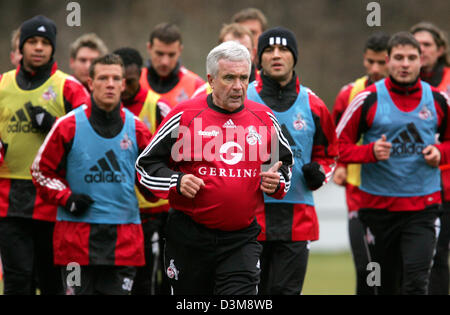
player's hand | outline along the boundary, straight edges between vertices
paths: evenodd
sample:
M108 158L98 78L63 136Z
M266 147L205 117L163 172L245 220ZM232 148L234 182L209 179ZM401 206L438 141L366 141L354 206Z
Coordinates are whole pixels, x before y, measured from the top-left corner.
M56 120L56 118L43 108L40 106L35 106L29 105L28 108L31 114L31 120L33 128L35 128L46 133L49 132L53 125Z
M302 166L303 175L305 179L307 187L311 190L316 190L321 187L326 177L322 167L321 168L320 164L314 161L314 162L309 163Z
M422 152L423 155L425 160L428 165L434 167L438 167L440 163L441 158L441 154L438 148L433 145L428 145Z
M279 161L273 165L269 170L265 172L261 172L260 175L262 180L261 181L260 189L267 194L274 194L277 190L279 186L280 182L280 175L278 172L279 169L282 165L282 163L283 162Z
M89 207L94 201L90 196L83 194L76 194L72 193L68 199L65 208L66 210L75 216L80 216L85 213L88 209Z
M343 186L346 184L347 174L347 168L343 166L338 166L335 170L333 177L334 182L338 185Z
M205 184L203 180L191 174L187 174L183 176L182 176L180 184L180 191L182 195L188 198L193 199L201 188L205 186Z
M383 134L380 139L377 140L374 144L373 149L375 157L378 161L384 161L389 159L392 145L391 143L386 141L386 136Z

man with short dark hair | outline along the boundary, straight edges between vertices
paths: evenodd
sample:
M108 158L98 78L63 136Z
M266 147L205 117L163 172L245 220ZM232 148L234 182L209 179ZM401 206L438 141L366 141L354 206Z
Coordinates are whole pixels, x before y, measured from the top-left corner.
M54 233L54 248L55 264L61 266L65 291L68 295L101 294L125 295L131 292L136 266L144 266L143 236L135 190L136 178L134 163L139 153L143 151L151 136L146 126L130 112L121 106L120 96L125 87L123 62L120 57L112 53L94 60L91 66L89 84L92 91L91 98L87 105L77 109L59 119L50 132L38 153L32 167L33 180L38 191L47 202L58 205L57 220ZM69 263L76 263L81 266L80 282L71 281L70 274L71 270L66 267Z
M137 191L141 218L144 234L146 265L137 269L137 273L134 283L132 294L137 295L154 295L160 286L158 276L164 275L164 269L162 257L163 245L162 239L162 231L165 215L169 209L168 200L160 199L155 202L149 202ZM124 62L125 70L125 90L122 92L121 97L124 107L128 109L145 123L152 134L154 133L161 122L167 115L171 109L167 102L158 94L141 86L139 82L143 62L140 54L136 49L126 47L115 50L114 53L120 56ZM162 275L157 275L159 270Z
M262 227L262 233L257 237L263 246L261 258L261 277L260 294L299 295L302 290L308 259L310 242L319 239L319 225L315 209L312 191L317 190L331 178L338 152L335 130L329 111L321 99L308 88L300 84L300 80L295 70L298 57L298 47L294 32L282 27L275 27L264 32L259 38L257 51L261 69L259 78L249 85L247 97L251 100L268 106L274 113L277 118L294 154L295 163L293 168L291 188L283 200L274 200L265 194L265 208L256 214L258 222Z
M176 25L168 23L161 23L156 26L150 35L149 41L146 46L150 57L149 65L142 70L140 81L141 86L157 93L167 100L172 108L182 101L189 99L198 88L205 83L201 77L181 65L180 58L183 48L181 33L179 29Z
M180 30L175 24L167 23L159 23L151 32L147 46L147 51L150 57L148 66L143 68L140 79L140 86L145 89L160 94L173 109L177 104L190 98L198 88L202 86L205 82L202 78L182 65L180 59L183 48L182 38ZM169 287L164 276L163 281L160 288L156 289L158 293L169 294ZM166 220L167 212L163 212L161 216L162 227L161 232L164 230L164 225Z
M334 173L333 178L336 184L345 186L348 211L348 231L352 256L356 271L356 294L361 295L371 295L375 293L374 288L367 285L367 277L371 271L366 269L369 261L363 228L358 216L359 204L359 190L360 178L359 174L360 170L360 165L356 164L338 164ZM372 84L386 76L387 72L386 58L387 54L387 46L389 39L389 35L381 31L377 31L370 35L365 44L363 58L363 64L366 71L365 75L355 81L344 86L340 91L336 98L332 113L332 118L337 126L341 117L345 110L353 99L362 91Z
M365 228L372 263L377 263L379 268L373 265L381 273L373 280L378 294L427 294L432 258L436 243L435 221L439 214L439 206L441 202L441 193L439 165L448 159L450 144L450 129L448 125L448 102L442 93L419 79L421 63L420 58L421 52L419 43L410 33L401 32L393 35L389 41L387 62L389 77L373 84L359 94L348 107L343 115L337 128L339 139L339 159L345 163L361 163L361 184L359 188L361 192L359 217ZM435 136L440 133L438 145ZM357 143L362 136L362 144Z
M17 69L2 74L0 78L0 110L2 118L0 122L0 132L4 147L4 162L0 167L0 245L4 274L4 294L35 294L34 281L36 271L41 294L61 294L61 284L59 270L53 266L52 236L57 206L45 202L37 193L31 179L30 168L35 155L57 117L61 117L73 109L87 102L88 96L80 83L72 77L58 70L57 64L53 58L55 52L57 28L54 22L46 17L40 15L27 20L21 25L20 32L19 48L23 56Z

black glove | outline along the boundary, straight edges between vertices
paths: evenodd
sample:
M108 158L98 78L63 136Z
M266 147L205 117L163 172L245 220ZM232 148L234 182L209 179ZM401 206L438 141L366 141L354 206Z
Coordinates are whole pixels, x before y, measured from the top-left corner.
M303 173L306 183L307 187L311 190L315 190L321 187L323 182L326 178L323 170L322 170L320 165L316 162L312 162L307 164L303 165L302 169Z
M73 193L68 199L66 204L65 209L75 216L79 216L83 214L94 201L90 196L83 194L75 194Z
M27 108L31 116L31 120L33 128L35 128L43 132L48 133L56 120L56 118L43 108L40 106L32 106L31 104L27 104Z

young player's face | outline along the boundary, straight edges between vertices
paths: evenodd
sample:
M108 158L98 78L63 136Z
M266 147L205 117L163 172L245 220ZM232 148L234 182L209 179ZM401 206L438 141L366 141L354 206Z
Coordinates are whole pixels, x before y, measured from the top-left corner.
M147 44L147 49L149 53L152 65L152 66L160 77L167 77L175 68L180 57L183 48L182 44L178 41L168 44L163 42L156 38L152 42Z
M136 94L138 92L140 85L139 83L140 77L141 72L139 68L136 64L131 64L125 68L125 90L122 92L121 97L122 100L125 101L131 100Z
M279 82L284 82L288 81L292 76L294 65L294 58L292 53L286 46L275 44L265 48L262 54L260 63L265 74Z
M420 72L421 63L420 58L419 50L411 45L399 45L392 48L390 56L387 59L389 74L397 81L401 83L410 83L414 82L417 78Z
M436 64L438 59L444 52L444 47L438 47L434 40L433 36L429 32L425 31L419 31L413 35L420 44L422 54L421 57L422 62L422 66L428 71L432 70Z
M50 61L52 53L53 47L48 39L40 36L35 36L27 39L24 44L22 49L23 55L24 66L32 70L36 69L46 64Z
M81 47L78 51L76 57L70 59L70 68L72 69L74 77L78 79L81 83L86 85L89 77L89 69L92 61L100 56L100 51L92 49L88 47Z
M364 54L364 59L363 63L367 74L372 82L375 82L387 76L387 67L386 63L387 51L376 52L375 50L367 49Z
M263 32L261 22L260 24L259 20L253 19L249 20L248 20L238 23L248 28L252 34L253 36L253 47L257 47L258 43L258 39L259 37Z
M121 93L125 87L125 81L123 77L123 68L119 65L110 65L96 64L94 70L94 77L88 79L89 86L92 92L93 99L99 107L107 111L114 109L119 104Z
M215 105L228 111L233 111L239 108L243 104L246 97L246 94L249 81L249 65L246 60L240 61L232 61L221 59L218 63L218 74L214 77L208 74L208 81L212 89L212 96Z

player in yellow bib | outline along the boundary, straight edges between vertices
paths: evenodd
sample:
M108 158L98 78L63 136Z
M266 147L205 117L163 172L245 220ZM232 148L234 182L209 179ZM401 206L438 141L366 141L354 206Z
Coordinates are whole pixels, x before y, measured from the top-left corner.
M167 101L158 94L150 90L145 89L139 82L143 61L141 55L136 49L130 48L120 48L113 52L121 57L125 66L125 74L126 86L121 98L124 106L137 116L145 123L153 135L159 125L171 109ZM161 237L160 233L165 215L169 209L169 204L167 200L155 198L154 202L147 201L142 195L140 191L136 189L144 234L146 265L138 268L133 287L132 294L137 295L152 295L156 293L156 282L157 276L156 272L159 268L159 260L162 255L162 249L159 240Z
M56 205L45 203L38 195L31 179L30 167L38 150L56 119L88 101L88 96L80 83L73 78L59 70L53 58L57 31L54 22L43 16L35 16L21 25L19 47L23 57L17 69L2 74L0 78L0 138L3 143L4 162L0 166L0 248L4 272L4 294L34 294L34 267L37 274L38 284L41 294L59 294L62 290L59 270L53 267L52 233L57 210Z
M374 290L366 284L366 279L368 274L367 267L368 261L366 246L364 240L364 232L361 223L358 218L359 202L360 170L361 168L359 164L344 164L338 163L333 178L336 184L345 186L346 190L346 200L349 213L348 217L349 219L348 223L350 246L352 251L354 264L355 265L357 282L356 289L356 294L361 295L374 294ZM337 126L344 112L355 97L370 85L383 78L387 75L387 68L386 63L388 35L382 32L375 32L367 39L364 50L363 60L363 64L366 70L366 74L355 81L343 87L336 98L332 113L333 120Z

